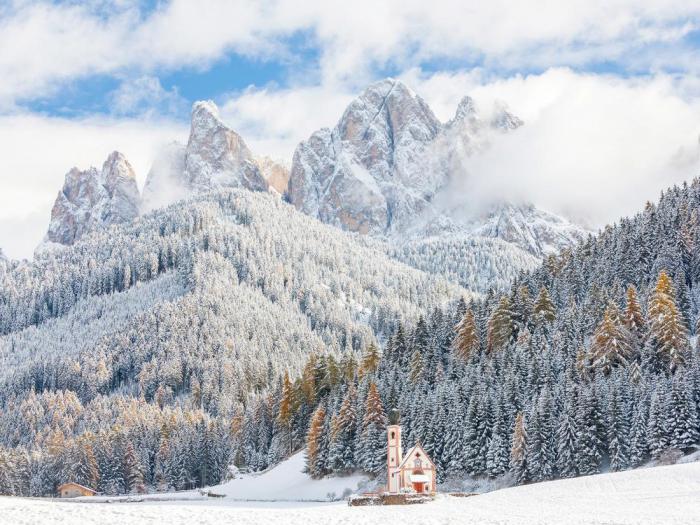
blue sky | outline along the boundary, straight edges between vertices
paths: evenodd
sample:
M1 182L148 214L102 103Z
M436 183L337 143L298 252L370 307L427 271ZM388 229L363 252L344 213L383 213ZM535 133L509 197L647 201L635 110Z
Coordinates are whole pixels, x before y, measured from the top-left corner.
M197 100L206 99L220 100L250 87L273 86L280 88L299 83L312 84L321 78L320 63L322 48L308 32L300 31L282 39L284 54L260 55L224 51L215 59L198 64L158 67L149 70L149 76L158 80L163 89L178 96L181 104L177 106L155 108L160 112L182 119L187 119L187 110L182 110ZM638 61L626 54L610 57L601 52L569 63L551 59L522 64L494 63L486 53L474 49L466 53L454 55L437 53L411 62L411 66L419 68L426 75L443 72L457 72L477 68L484 69L490 75L504 78L516 74L526 75L542 73L554 65L564 65L577 72L614 75L622 77L638 77L660 72L682 75L687 71L686 63L668 62ZM106 114L117 113L134 115L145 110L142 105L120 111L114 109L114 96L122 84L145 73L139 67L132 67L103 74L83 74L63 81L59 90L26 98L19 92L14 100L21 108L51 116L74 117L90 114ZM630 52L638 57L671 54L681 51L689 57L697 57L700 46L700 30L690 30L670 41L653 41L632 46ZM375 64L372 69L372 77L400 76L405 67L403 61L395 63L390 59L380 64ZM570 52L587 52L588 42L570 42ZM146 2L142 8L141 17L153 16L154 2ZM679 27L693 22L690 17L679 17L674 23Z
M600 224L632 211L667 184L688 178L697 169L700 79L700 5L686 0L548 0L514 1L412 0L299 2L288 0L114 0L59 1L9 0L0 5L0 142L6 149L0 160L0 246L15 257L29 256L45 231L51 204L69 167L97 165L115 148L129 157L142 184L154 155L169 140L187 141L190 104L199 99L214 99L225 121L240 133L255 152L290 162L295 145L321 126L333 126L349 101L371 82L390 75L402 79L429 103L441 120L449 119L462 95L472 94L485 111L498 99L527 121L508 151L478 168L540 205ZM572 196L565 188L578 183L588 188L591 176L626 196L608 199L585 191ZM636 191L630 194L620 173L634 173ZM502 174L510 176L518 170L516 183L502 181Z

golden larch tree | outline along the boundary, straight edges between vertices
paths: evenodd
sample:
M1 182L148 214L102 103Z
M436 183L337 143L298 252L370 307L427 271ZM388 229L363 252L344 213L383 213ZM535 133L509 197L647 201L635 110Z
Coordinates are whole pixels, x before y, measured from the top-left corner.
M538 323L546 322L549 323L553 322L556 316L555 309L550 297L548 290L544 287L542 287L539 292L533 309L533 313L535 318Z
M326 414L325 408L320 404L314 412L312 416L306 438L306 469L313 479L323 476L323 469L319 462L319 454L323 433Z
M488 322L488 332L487 336L488 342L488 353L496 351L507 345L513 335L514 328L511 307L511 300L504 295L501 299L491 315Z
M664 364L673 372L685 362L689 349L688 330L675 301L675 296L670 278L665 271L661 271L655 288L650 300L649 313L650 335L654 339L658 356Z
M455 355L461 360L466 362L471 356L475 354L479 346L479 340L477 332L477 328L474 315L472 310L468 309L460 322L456 328L456 334L453 345Z
M605 311L603 319L599 324L594 333L591 348L592 365L607 375L611 372L612 368L621 365L626 365L630 362L633 352L630 333L620 320L619 312L616 305L610 303Z

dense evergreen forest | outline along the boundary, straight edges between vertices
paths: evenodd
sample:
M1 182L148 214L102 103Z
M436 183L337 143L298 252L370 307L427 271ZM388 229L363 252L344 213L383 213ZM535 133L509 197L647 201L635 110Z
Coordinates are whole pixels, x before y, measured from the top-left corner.
M295 353L293 333L285 341L286 352L271 353L259 327L247 326L255 345L238 355L214 334L222 329L232 341L241 328L227 328L228 317L202 316L212 309L240 308L260 295L274 295L309 321L308 302L269 275L273 290L237 270L238 282L248 282L248 295L236 295L223 270L231 259L247 260L225 235L182 240L197 250L188 267L195 270L134 285L139 305L164 292L147 288L161 286L180 302L149 304L135 318L151 320L117 343L95 340L96 348L113 348L100 359L90 346L68 358L42 359L4 376L0 417L0 493L43 495L68 478L113 493L136 491L140 486L181 488L216 483L225 477L228 463L256 470L266 468L306 445L309 471L314 477L360 469L381 477L385 463L384 431L388 410L400 411L406 446L419 441L438 464L439 481L465 477L492 478L519 483L636 467L650 460L669 461L695 447L699 440L700 363L694 342L700 302L700 180L664 191L658 203L558 255L549 257L537 269L520 275L505 289L451 303L448 293L428 295L424 287L432 284L418 273L380 274L391 259L355 261L338 285L352 294L342 309L328 300L340 317L324 316L327 329L305 332L322 342ZM319 264L292 285L296 292L309 285L318 300L337 295L311 286L313 274L347 262L342 245L328 235L309 264ZM48 309L45 322L4 336L2 362L11 362L11 352L25 352L24 343L66 333ZM170 340L157 327L171 318L182 324L176 331L185 334L198 327L199 338ZM12 323L33 324L33 317L17 316L12 298L1 301ZM134 320L129 300L123 299L124 322L109 313L120 328ZM381 297L404 277L412 278L389 303ZM37 313L36 298L18 288L20 303ZM241 362L260 353L266 358L248 374ZM377 300L368 312L354 306L365 293ZM289 250L281 235L265 241L274 250ZM262 224L266 212L248 203L254 224ZM362 337L348 339L341 327L353 325ZM385 289L363 280L368 273L380 277ZM83 297L99 311L101 295ZM361 316L369 320L369 333L356 324ZM415 315L395 315L402 304ZM350 284L353 278L365 283L359 290ZM46 330L40 339L26 330ZM284 251L285 256L300 257L299 252Z
M0 444L4 449L1 461L15 465L2 471L3 479L0 492L37 495L53 494L55 487L69 478L107 493L130 492L137 486L182 488L220 482L230 458L239 454L239 429L249 404L286 372L297 377L310 354L351 356L389 335L399 319L417 319L423 310L468 294L466 290L391 259L379 244L319 223L270 195L242 190L226 190L184 201L140 218L132 224L92 232L72 247L47 250L32 263L0 260ZM274 462L283 457L271 455L268 461Z
M700 362L694 342L698 315L700 182L672 188L663 194L658 205L648 204L644 212L602 232L574 249L547 259L537 271L519 276L508 291L444 311L436 309L409 329L401 327L391 336L381 356L370 347L353 379L341 380L333 387L326 386L335 375L312 359L300 381L301 395L293 396L301 420L312 414L307 436L308 470L316 476L359 468L377 475L383 474L384 442L381 433L388 409L399 409L407 445L420 442L437 463L439 481L466 476L500 478L519 483L634 468L652 460L668 462L696 448L700 438ZM284 387L279 395L285 407L289 402Z

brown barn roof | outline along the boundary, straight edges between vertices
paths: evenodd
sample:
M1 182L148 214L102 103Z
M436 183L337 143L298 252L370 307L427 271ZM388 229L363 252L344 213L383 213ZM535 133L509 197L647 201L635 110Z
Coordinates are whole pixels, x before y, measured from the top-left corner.
M79 484L74 482L67 482L58 486L58 488L59 492L62 488L69 486L75 486L90 492L95 493L96 493L96 491L88 487Z

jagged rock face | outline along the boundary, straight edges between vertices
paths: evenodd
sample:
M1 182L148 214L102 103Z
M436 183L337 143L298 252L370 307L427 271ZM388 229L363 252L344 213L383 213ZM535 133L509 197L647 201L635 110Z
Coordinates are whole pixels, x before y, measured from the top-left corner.
M189 139L186 146L175 143L167 146L156 159L148 175L144 190L144 210L151 210L173 202L194 193L204 192L226 187L240 187L255 191L262 191L268 189L268 183L257 161L241 137L222 122L216 105L210 101L199 101L193 105Z
M282 163L274 160L269 157L266 156L255 159L258 166L263 177L266 181L270 188L274 190L281 195L285 194L288 188L290 173L289 168Z
M294 155L288 191L290 201L299 209L324 221L360 233L383 234L396 222L412 211L423 206L441 184L439 178L420 169L424 162L424 147L435 139L440 130L440 124L428 106L405 86L397 81L389 79L372 85L357 99L351 103L334 129L321 129L299 145Z
M207 191L211 189L226 187L241 187L257 191L267 190L267 184L251 152L241 137L223 124L219 117L217 107L208 100L194 103L192 114L191 130L185 157L185 167L190 184L194 189Z
M49 241L66 245L71 245L85 233L95 228L107 225L128 222L138 216L140 205L140 198L133 168L121 153L113 152L104 163L101 172L93 167L83 171L73 167L66 175L64 185L53 206L47 239Z
M350 104L333 130L321 129L299 145L294 155L288 192L290 201L299 209L324 221L352 231L377 235L399 235L410 226L415 217L429 208L434 197L446 187L451 177L464 172L464 159L486 148L494 131L514 129L523 123L502 107L497 108L491 121L483 121L477 114L473 100L467 96L459 103L454 117L444 125L439 122L425 102L399 81L388 79L374 84Z
M486 150L493 140L522 126L523 122L498 103L486 118L482 118L470 96L461 100L452 119L442 125L422 100L397 80L387 79L370 86L360 97L350 104L334 129L322 128L298 146L294 155L288 191L289 200L301 211L344 229L365 234L384 236L399 243L409 239L421 239L446 233L500 238L538 256L571 244L584 235L583 230L560 218L527 205L517 206L497 201L483 213L466 209L464 203L455 210L451 193L469 186L468 159Z

